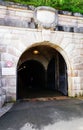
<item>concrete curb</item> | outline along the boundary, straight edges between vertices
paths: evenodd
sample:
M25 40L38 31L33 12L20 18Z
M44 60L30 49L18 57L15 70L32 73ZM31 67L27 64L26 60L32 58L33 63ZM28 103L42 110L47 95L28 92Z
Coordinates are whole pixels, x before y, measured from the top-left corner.
M11 109L14 103L7 103L1 108L0 109L0 118L2 116Z

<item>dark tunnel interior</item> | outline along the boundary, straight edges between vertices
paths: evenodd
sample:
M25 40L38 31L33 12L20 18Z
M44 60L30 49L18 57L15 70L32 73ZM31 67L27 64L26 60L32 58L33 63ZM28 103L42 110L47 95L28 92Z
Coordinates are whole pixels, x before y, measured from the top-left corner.
M22 99L32 98L47 97L59 96L66 95L66 96L68 95L68 91L67 76L67 67L65 62L63 58L60 53L57 52L58 58L57 60L56 56L51 58L48 64L47 69L47 71L45 68L42 63L36 60L28 60L22 63L19 67L17 71L17 100Z

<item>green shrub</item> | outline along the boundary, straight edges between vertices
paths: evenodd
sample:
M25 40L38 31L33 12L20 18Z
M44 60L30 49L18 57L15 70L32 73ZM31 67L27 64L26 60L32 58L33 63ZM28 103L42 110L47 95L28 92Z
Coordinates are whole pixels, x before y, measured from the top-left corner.
M18 3L26 5L32 5L36 7L41 6L49 6L55 8L59 10L64 10L69 11L82 13L83 15L83 0L8 0L6 1Z

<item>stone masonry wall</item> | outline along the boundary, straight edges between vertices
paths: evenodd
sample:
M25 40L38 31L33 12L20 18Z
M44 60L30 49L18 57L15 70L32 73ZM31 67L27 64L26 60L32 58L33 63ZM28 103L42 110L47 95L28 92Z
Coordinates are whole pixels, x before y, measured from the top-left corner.
M80 32L80 34L76 33L61 32L57 31L53 31L48 34L48 32L45 33L44 31L42 34L42 31L38 30L19 28L1 26L0 29L0 41L1 39L0 46L0 50L2 50L1 55L1 66L2 64L1 71L2 75L1 76L1 81L2 85L1 87L5 90L6 90L7 101L14 100L16 100L16 85L17 71L16 73L17 68L17 64L20 57L25 50L30 47L36 43L37 45L41 43L42 44L47 44L50 46L51 46L60 52L64 58L67 64L68 72L68 95L71 96L76 96L83 95L83 55L83 36ZM50 41L46 43L45 41Z
M73 96L71 97L78 96L83 96L83 34L81 33L77 33L60 31L42 30L33 28L33 29L26 27L22 26L18 27L12 27L13 25L10 26L5 24L3 26L0 22L1 26L0 24L0 107L3 105L4 101L11 101L16 100L17 80L17 64L19 60L20 57L24 51L33 45L40 45L40 43L45 45L46 44L60 52L60 53L64 58L67 65L68 81L68 96ZM0 6L0 18L7 20L9 20L9 18L14 19L17 21L20 19L20 20L25 21L25 19L29 21L33 16L33 12L28 10L24 10L13 8L2 6ZM65 16L59 15L59 20L58 24L60 25L64 25L75 26L78 27L76 28L83 27L83 18L70 16ZM8 14L7 15L7 10L10 13ZM18 24L20 22L14 22ZM7 22L10 23L12 22ZM71 21L72 19L72 23Z
M37 26L34 21L33 16L33 12L35 11L29 10L26 8L20 8L18 5L18 8L15 8L14 6L14 8L10 6L4 6L0 5L0 25L7 26L19 27L26 28L33 28L31 29L37 28ZM62 15L58 14L58 22L57 26L55 30L60 31L72 32L83 33L83 16L80 17L76 16Z

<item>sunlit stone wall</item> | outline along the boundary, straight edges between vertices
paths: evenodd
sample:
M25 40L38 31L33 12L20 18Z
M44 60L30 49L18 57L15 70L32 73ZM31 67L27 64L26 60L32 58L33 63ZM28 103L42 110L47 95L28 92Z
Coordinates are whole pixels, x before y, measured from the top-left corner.
M75 96L83 96L83 35L82 33L64 32L65 31L46 30L36 29L34 24L31 20L32 24L30 28L30 21L32 17L33 19L33 11L13 8L2 6L0 6L0 20L2 19L2 23L0 22L1 26L0 27L0 107L2 106L5 101L12 101L16 100L16 96L17 78L17 64L20 57L24 51L30 47L35 44L40 45L40 43L43 44L48 44L49 46L54 48L59 51L62 56L63 56L65 60L67 65L68 81L68 96L74 97ZM83 27L83 19L82 17L78 17L68 16L59 15L59 19L58 24L61 25L66 25L78 27ZM26 21L28 21L29 25L29 28L28 26L24 27L25 26L20 26L16 27L16 25L19 25L19 20ZM11 20L12 19L17 21L13 24L11 23L15 21L10 22ZM10 21L9 22L7 21L3 24L4 19L8 21L10 17ZM33 25L33 29L32 27Z
M37 25L34 23L33 14L34 11L30 10L25 7L18 7L20 6L16 7L18 6L14 7L16 6L13 7L8 5L9 6L4 6L0 5L0 25L7 26L19 27L24 28L33 28L31 29L37 28ZM70 16L66 14L64 15L58 14L58 21L56 29L58 32L58 30L61 31L72 32L83 33L83 16L80 17L76 16Z

